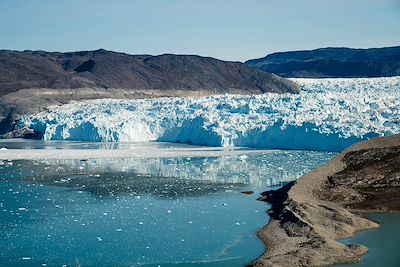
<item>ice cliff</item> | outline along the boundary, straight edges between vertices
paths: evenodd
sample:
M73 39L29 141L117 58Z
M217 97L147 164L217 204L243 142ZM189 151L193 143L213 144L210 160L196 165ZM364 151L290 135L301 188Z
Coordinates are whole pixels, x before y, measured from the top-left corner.
M190 143L199 145L252 147L257 148L299 149L329 151L339 151L358 141L377 136L391 135L400 132L400 77L384 78L324 79L291 79L301 85L301 93L297 95L287 94L267 94L250 96L230 95L211 96L198 98L170 98L119 100L106 99L74 102L60 106L51 106L48 111L20 119L20 125L29 127L42 134L44 140L116 141L123 142L164 141Z

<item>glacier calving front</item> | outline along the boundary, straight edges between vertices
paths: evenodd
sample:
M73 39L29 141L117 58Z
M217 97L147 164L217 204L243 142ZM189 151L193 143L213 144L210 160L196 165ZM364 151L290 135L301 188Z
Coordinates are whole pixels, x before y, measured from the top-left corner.
M22 118L20 123L42 134L44 140L116 141L123 142L169 141L214 146L238 146L243 147L339 151L360 140L378 136L390 135L400 132L400 77L385 78L325 79L292 79L300 84L302 91L299 95L283 94L267 94L250 96L230 95L212 96L196 98L167 98L124 100L106 99L72 102L62 106L51 106L48 111Z

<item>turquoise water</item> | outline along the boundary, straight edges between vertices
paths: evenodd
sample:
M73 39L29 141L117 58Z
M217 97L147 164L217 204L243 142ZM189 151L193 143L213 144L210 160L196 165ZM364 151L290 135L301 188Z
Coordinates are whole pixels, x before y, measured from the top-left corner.
M379 223L380 227L376 229L361 232L354 237L341 241L347 244L354 243L361 244L368 247L369 251L363 258L362 263L347 265L339 265L337 266L372 267L395 267L400 266L400 214L371 214L366 217Z
M294 179L321 164L335 154L329 153L302 151L273 151L268 152L207 158L139 158L76 160L31 160L5 161L0 163L0 266L74 266L78 263L82 266L186 266L244 266L262 254L264 246L254 233L269 221L267 214L268 204L256 200L258 193ZM51 149L57 146L65 150L65 144L45 145ZM256 192L250 195L242 194L246 189ZM69 149L79 144L67 144ZM44 148L39 144L32 144L39 149ZM23 145L17 144L18 148L23 149Z

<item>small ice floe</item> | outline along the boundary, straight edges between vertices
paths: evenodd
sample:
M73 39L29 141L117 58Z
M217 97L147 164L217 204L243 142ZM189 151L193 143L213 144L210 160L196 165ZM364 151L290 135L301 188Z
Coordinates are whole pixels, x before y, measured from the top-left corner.
M95 174L94 177L98 177L97 178L101 176L99 174Z
M239 159L242 161L244 161L249 157L246 155L242 155L240 157L239 155Z
M234 223L238 226L240 226L240 223L238 222Z
M22 257L21 260L31 260L31 257L25 256L26 257Z
M170 210L168 210L167 213L169 213L169 214L173 212Z
M24 207L20 207L19 209L18 207L18 211L26 211L28 209Z
M222 203L223 206L227 206L229 204L225 203Z
M117 228L116 230L117 232L121 232L123 230L121 228Z
M102 240L102 238L101 237L97 237L97 239L100 243Z

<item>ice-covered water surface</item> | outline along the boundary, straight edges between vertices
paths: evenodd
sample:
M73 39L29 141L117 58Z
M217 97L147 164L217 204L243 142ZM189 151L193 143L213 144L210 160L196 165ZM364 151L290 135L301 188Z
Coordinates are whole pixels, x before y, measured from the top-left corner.
M319 150L326 151L339 151L356 142L371 137L395 134L400 132L400 77L384 78L338 79L293 79L301 85L302 91L299 95L289 95L268 94L253 96L225 95L196 98L168 98L133 100L113 100L107 99L75 102L61 106L53 106L47 111L21 120L21 125L27 125L43 135L43 140L72 140L138 142L157 141L179 142L213 146L232 146L264 148Z
M40 266L44 263L48 266L74 266L77 261L83 266L167 266L198 266L200 261L205 266L245 266L261 254L265 249L254 233L267 222L267 204L256 200L259 192L293 179L321 164L334 155L333 153L302 151L272 151L237 155L226 155L221 157L183 158L165 158L77 159L0 161L0 266ZM256 191L250 195L240 193L249 190Z

